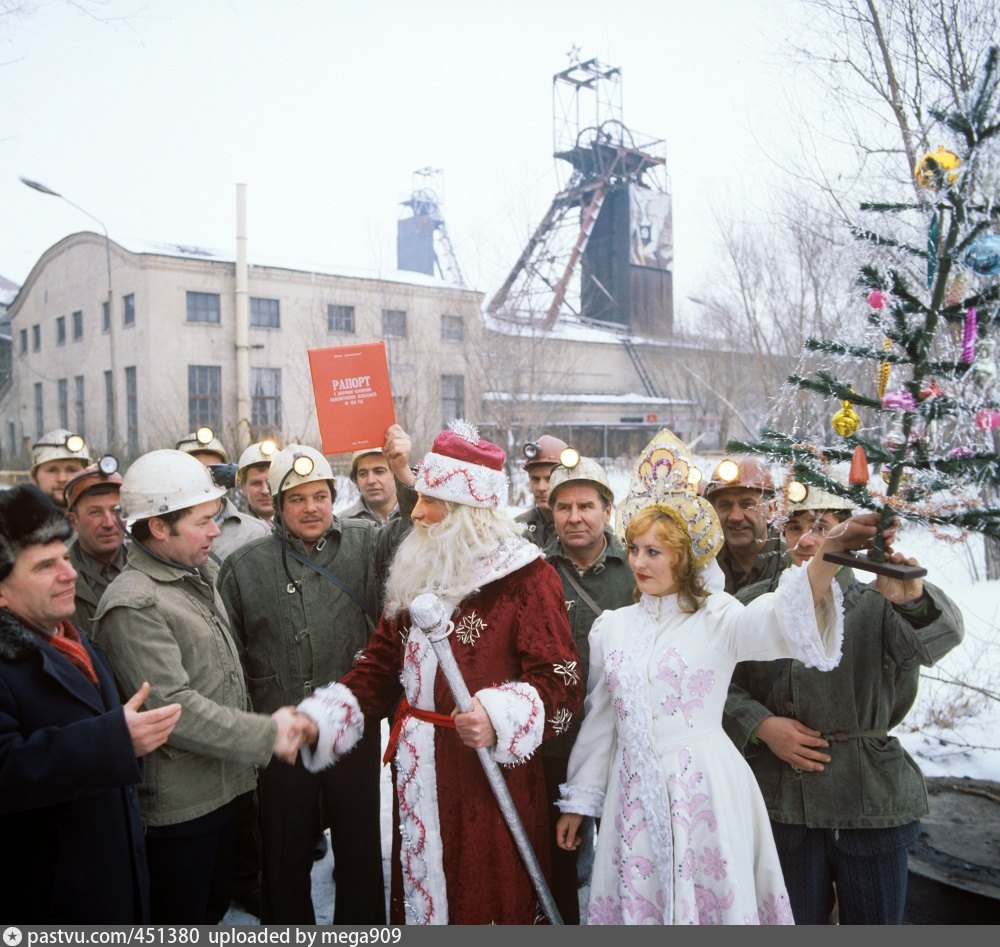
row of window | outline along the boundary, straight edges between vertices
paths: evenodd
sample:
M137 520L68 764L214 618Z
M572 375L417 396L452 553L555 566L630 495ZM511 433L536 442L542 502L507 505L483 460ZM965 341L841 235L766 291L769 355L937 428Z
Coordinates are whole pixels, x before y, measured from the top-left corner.
M192 323L219 324L221 320L221 294L187 291L186 314L187 321ZM250 323L251 327L280 328L280 301L276 299L250 297ZM355 334L355 307L330 303L327 307L328 332ZM406 310L384 309L382 313L382 336L388 338L407 338L407 314ZM440 339L448 341L460 341L464 339L464 324L461 316L444 314L440 318ZM123 326L135 324L134 293L123 297ZM84 321L82 309L72 313L72 341L82 340L84 333ZM67 343L67 316L57 316L56 321L56 344L61 347ZM31 327L31 351L41 351L41 325L36 324ZM108 301L102 304L102 332L110 331L110 315ZM20 354L28 353L29 329L20 329Z
M223 428L221 366L203 365L188 365L188 425L193 431L204 424L218 431ZM251 423L254 428L280 430L282 426L282 381L280 368L251 368ZM57 379L58 426L86 434L87 425L84 375L76 375L72 380L72 400L70 378ZM134 455L139 451L138 405L136 367L125 367L126 428L125 435L129 451ZM451 419L464 416L464 375L443 374L441 378L441 400L443 425L447 424ZM104 371L104 386L106 431L116 429L112 371ZM36 439L42 437L46 430L43 383L38 381L34 386L34 404Z
M84 334L84 315L82 309L71 313L72 341L82 340ZM129 294L123 297L123 325L127 326L135 324L135 313L134 294ZM56 344L61 347L67 343L67 316L57 316L56 321ZM41 324L35 324L30 327L31 339L31 351L36 352L41 351ZM110 332L110 313L109 304L106 300L102 305L102 332ZM20 330L19 343L20 354L26 354L29 346L29 330L25 328Z
M59 427L76 431L86 436L87 420L86 416L85 377L77 374L72 380L72 412L70 394L70 379L57 379L57 406ZM126 405L126 427L125 436L129 451L134 455L139 451L139 428L136 366L127 366L124 370ZM113 394L113 377L110 369L103 372L104 380L105 416L106 430L115 430L116 409ZM34 387L34 418L36 439L41 438L47 429L44 407L43 382L35 382Z

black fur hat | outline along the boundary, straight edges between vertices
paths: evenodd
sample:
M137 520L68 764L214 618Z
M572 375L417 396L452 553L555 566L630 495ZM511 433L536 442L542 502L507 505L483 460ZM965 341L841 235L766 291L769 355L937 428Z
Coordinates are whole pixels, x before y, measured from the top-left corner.
M6 490L0 490L0 581L5 580L13 569L19 553L28 545L45 544L58 540L67 541L72 535L72 529L65 515L43 492L33 485L21 484Z

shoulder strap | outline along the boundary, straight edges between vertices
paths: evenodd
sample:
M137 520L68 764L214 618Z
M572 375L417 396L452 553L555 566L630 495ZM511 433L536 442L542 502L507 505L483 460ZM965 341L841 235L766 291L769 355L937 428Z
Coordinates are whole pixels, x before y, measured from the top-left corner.
M287 554L336 586L353 600L361 610L373 629L375 622L375 616L356 592L341 579L311 559L292 547L286 544ZM272 540L280 546L282 542L276 535L272 534Z
M595 616L599 616L603 610L586 591L578 579L566 565L563 560L557 560L557 568L562 576L567 580L580 597L591 610Z

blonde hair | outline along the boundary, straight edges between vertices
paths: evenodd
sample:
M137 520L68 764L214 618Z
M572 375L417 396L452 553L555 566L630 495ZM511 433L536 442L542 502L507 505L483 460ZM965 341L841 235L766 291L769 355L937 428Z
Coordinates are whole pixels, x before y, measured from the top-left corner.
M677 523L671 512L654 504L639 511L630 521L625 532L626 545L630 546L635 537L641 535L652 528L656 537L673 556L673 573L678 586L678 602L682 611L692 613L698 610L710 593L705 584L702 571L695 567L690 538L686 529Z

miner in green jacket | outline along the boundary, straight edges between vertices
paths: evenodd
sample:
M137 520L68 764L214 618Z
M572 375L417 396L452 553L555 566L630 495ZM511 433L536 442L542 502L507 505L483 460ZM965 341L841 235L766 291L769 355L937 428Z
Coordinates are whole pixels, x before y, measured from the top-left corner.
M961 612L941 590L919 578L904 581L883 576L868 584L860 583L851 569L843 567L836 578L844 599L843 656L837 668L822 673L793 660L739 663L732 679L724 715L724 728L754 770L768 809L796 924L826 924L836 902L840 924L901 924L906 903L908 849L919 835L919 819L928 812L925 782L917 765L890 731L901 723L916 699L921 666L930 667L962 641L964 627ZM850 515L850 502L810 486L806 499L789 505L784 537L788 553L781 567L801 566L813 556L825 532ZM736 596L746 603L774 587L781 576L743 588Z
M231 874L227 851L236 797L253 789L257 769L278 756L288 770L301 742L296 736L299 720L292 707L276 708L269 716L251 712L238 650L214 584L216 569L209 561L213 540L220 534L215 518L223 491L194 457L176 450L156 450L140 456L126 472L120 490L121 517L130 525L132 538L127 565L105 590L95 617L94 639L106 653L121 692L130 695L148 680L150 708L176 702L182 706L181 717L168 742L145 757L144 780L139 792L150 878L150 921L165 924L218 924L229 905Z
M581 659L578 675L586 683L589 663L589 633L596 618L604 610L620 608L635 603L635 585L626 550L609 525L614 496L605 471L595 460L580 456L573 466L555 465L550 474L547 502L552 511L556 537L544 550L546 558L556 569L562 582L571 630ZM586 819L582 827L584 844L574 852L564 851L555 842L555 824L560 814L553 803L560 798L559 786L566 781L568 759L579 730L580 716L566 733L544 742L540 748L552 818L551 856L552 862L552 894L565 924L579 924L578 881L589 878L593 855L593 819Z
M366 645L381 606L382 587L395 549L411 522L409 514L416 501L409 467L410 439L400 426L394 424L387 432L384 453L397 480L400 515L382 528L363 520L334 517L335 478L327 458L311 447L293 444L272 455L268 484L276 505L275 536L253 542L230 554L220 572L218 586L240 645L253 705L260 712L300 701L317 688L343 676ZM294 768L270 766L261 771L258 786L262 848L262 923L315 924L311 877L314 842L323 825L329 825L334 858L335 924L385 924L385 901L380 830L380 721L368 724L364 737L338 767L310 774L299 761Z

